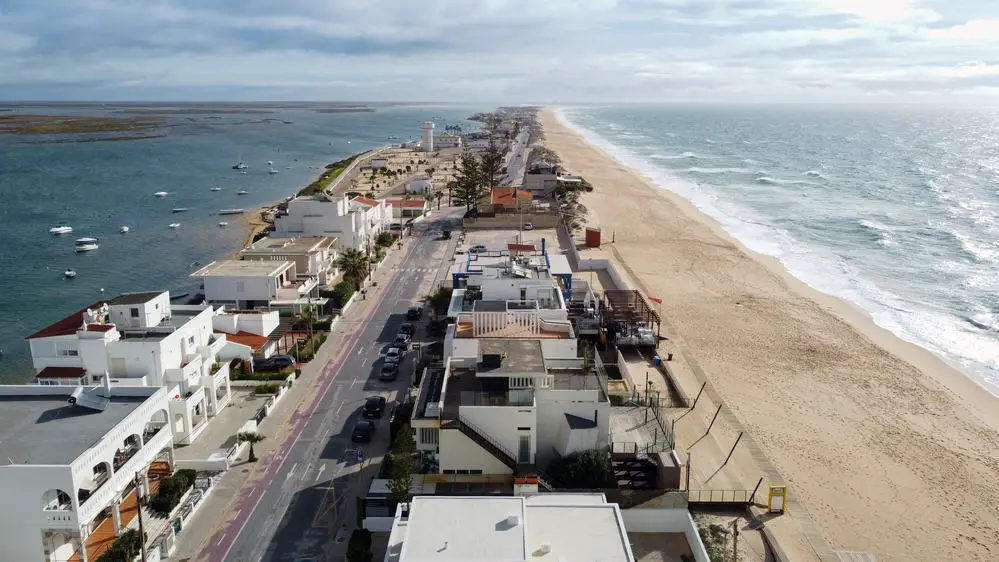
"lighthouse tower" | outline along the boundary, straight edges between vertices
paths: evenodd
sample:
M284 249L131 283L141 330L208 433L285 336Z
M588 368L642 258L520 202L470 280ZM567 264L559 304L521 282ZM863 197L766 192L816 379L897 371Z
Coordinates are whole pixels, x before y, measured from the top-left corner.
M421 124L422 136L422 148L424 152L434 152L434 132L435 124L431 121L425 121Z

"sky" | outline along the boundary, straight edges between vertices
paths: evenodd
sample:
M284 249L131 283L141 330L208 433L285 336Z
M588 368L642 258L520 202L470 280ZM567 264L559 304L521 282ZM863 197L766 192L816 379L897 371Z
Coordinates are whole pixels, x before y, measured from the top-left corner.
M693 101L888 101L988 103L999 99L999 2L989 0L314 0L0 0L0 100L142 100L253 101L308 100L575 103Z

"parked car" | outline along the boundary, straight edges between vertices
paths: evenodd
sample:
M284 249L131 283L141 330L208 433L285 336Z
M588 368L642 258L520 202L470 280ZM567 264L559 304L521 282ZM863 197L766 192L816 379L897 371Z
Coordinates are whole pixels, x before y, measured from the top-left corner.
M375 429L375 424L370 421L361 419L356 422L352 431L351 438L352 442L370 442L373 436Z
M532 223L528 222L524 224L524 230L528 230L529 231L534 229L534 227Z
M278 371L295 365L295 358L289 355L278 355L258 361L254 361L254 370L262 372L274 371Z
M415 332L415 325L409 322L405 322L400 325L399 333L409 335L411 338Z
M423 312L422 307L418 306L413 306L408 309L406 317L407 320L418 320L422 318Z
M469 248L468 252L471 253L484 253L488 251L487 247L486 246L481 244L477 244Z
M400 363L405 353L403 349L396 347L390 348L386 354L385 363Z
M408 350L411 342L411 338L410 335L400 332L396 337L393 343L394 346L399 348L403 350Z
M395 381L399 372L399 363L391 362L386 361L382 366L379 373L379 380L388 381Z
M386 399L381 396L369 396L366 400L362 410L362 418L380 418L384 411L386 404Z

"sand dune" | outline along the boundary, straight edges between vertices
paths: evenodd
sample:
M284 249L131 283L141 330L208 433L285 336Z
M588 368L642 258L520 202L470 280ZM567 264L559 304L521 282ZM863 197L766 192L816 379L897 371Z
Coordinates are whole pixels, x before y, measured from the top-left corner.
M776 260L747 251L697 210L591 146L546 111L541 114L548 146L560 154L570 171L583 175L597 188L583 199L593 221L615 237L614 249L651 293L664 298L663 312L674 324L678 344L697 360L721 395L779 470L834 549L874 552L881 561L999 560L999 400L935 356L875 326L866 315L839 300L817 292L790 276Z

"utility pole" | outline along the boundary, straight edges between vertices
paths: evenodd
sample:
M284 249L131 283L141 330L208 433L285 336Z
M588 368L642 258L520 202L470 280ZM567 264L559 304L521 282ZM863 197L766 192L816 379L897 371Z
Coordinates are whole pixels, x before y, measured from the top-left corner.
M144 530L144 525L142 511L142 501L141 490L142 482L141 471L136 471L135 477L135 481L137 508L137 512L139 529L141 553L141 561L146 562L146 540Z
M738 554L738 540L739 532L738 523L738 519L734 519L732 523L733 531L733 561L738 562L739 559Z

